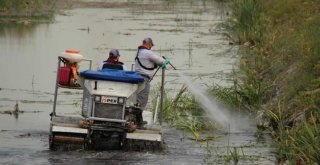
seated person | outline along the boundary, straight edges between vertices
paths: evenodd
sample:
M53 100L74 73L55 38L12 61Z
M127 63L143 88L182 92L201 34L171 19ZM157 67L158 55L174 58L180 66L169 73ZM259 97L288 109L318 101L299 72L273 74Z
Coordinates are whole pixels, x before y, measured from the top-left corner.
M105 61L104 61L100 64L98 69L100 70L105 69L111 69L122 70L126 70L124 64L121 62L119 60L120 55L118 50L117 49L114 49L110 50L108 59Z

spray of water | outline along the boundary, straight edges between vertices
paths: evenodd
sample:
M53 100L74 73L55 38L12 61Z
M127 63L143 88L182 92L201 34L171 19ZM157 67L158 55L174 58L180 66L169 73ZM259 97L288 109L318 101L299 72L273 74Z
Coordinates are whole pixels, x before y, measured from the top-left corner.
M187 86L190 92L194 95L196 99L200 104L210 119L216 122L224 128L234 132L235 131L244 130L242 129L248 130L250 127L252 130L252 124L248 118L244 118L242 115L233 113L233 114L226 108L218 104L216 100L208 95L205 91L200 88L195 84L186 76L180 72L178 72L179 75L181 79Z

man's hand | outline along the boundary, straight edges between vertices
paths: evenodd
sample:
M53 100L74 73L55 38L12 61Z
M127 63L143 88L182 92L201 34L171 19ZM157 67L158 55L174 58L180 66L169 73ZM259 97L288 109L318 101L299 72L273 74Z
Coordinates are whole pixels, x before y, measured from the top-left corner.
M164 63L160 65L161 68L166 69L168 67L166 67L169 63L170 65L170 60L167 58L166 58Z
M165 61L166 66L167 65L170 64L170 59L166 58Z
M164 63L159 66L163 69L166 69L166 64Z

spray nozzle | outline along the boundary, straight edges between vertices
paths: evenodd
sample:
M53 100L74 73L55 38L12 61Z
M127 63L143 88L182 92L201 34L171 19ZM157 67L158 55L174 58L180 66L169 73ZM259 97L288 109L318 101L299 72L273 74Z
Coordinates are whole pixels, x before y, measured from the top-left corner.
M168 62L174 70L177 70L171 63L170 61ZM168 59L166 57L162 56L163 59Z

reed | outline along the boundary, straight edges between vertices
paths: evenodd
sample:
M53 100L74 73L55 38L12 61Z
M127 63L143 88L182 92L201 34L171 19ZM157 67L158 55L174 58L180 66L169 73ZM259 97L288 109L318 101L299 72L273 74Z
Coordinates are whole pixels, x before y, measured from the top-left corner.
M198 140L201 138L200 131L207 129L213 130L217 128L216 124L208 119L207 117L203 116L203 111L199 104L196 101L194 97L188 91L187 87L183 84L179 91L172 97L168 97L168 95L165 95L164 100L163 119L169 124L173 127L183 130L187 132L190 132L193 137L193 139ZM155 87L152 94L153 98L152 99L152 109L154 110L156 107L156 102L157 92L159 87Z
M246 68L244 71L246 76L241 76L241 74L234 72L233 85L229 87L225 87L217 85L213 85L208 91L224 104L229 106L233 109L238 110L242 110L253 111L261 106L263 100L268 99L269 93L273 86L264 84L259 77L255 72Z
M1 0L0 3L0 7L1 5L0 11L4 12L8 12L12 11L17 12L20 10L32 10L37 11L42 9L43 8L47 8L48 6L46 5L51 4L55 3L54 2L53 0L24 0L22 3L21 0Z
M310 164L319 163L319 129L320 82L320 37L320 20L319 1L281 0L283 1L271 0L266 1L246 0L233 0L232 16L226 27L231 31L228 35L230 39L241 44L239 53L240 57L238 68L234 74L233 85L227 88L216 86L212 88L212 93L225 102L232 105L238 109L250 109L250 111L262 111L267 123L266 127L272 134L276 142L277 154L279 162L289 161L289 164ZM260 131L265 130L265 128L260 127Z
M255 159L249 156L250 155L245 155L245 154L242 147L240 146L238 147L232 146L229 144L225 147L215 147L209 146L209 141L206 142L205 151L206 154L205 157L206 164L221 164L221 160L220 162L218 158L220 158L224 163L225 164L230 164L230 163L234 164L238 164L240 162L238 161L247 160L253 160ZM218 151L221 151L221 148L226 149L222 153Z
M201 117L190 116L186 117L182 116L178 116L175 122L173 123L173 127L184 130L188 132L191 132L195 140L200 140L200 133L199 133L204 127L203 118Z
M298 153L291 157L291 161L297 162L301 162L304 164L312 164L319 163L320 161L320 139L319 122L318 122L316 117L312 115L309 119L310 120L303 119L303 124L299 127L292 130L292 136L289 137L292 141L291 146L293 148L291 149ZM299 155L296 158L295 155Z
M54 13L57 8L56 3L57 0L23 0L25 1L17 0L0 0L0 22L7 23L22 23L26 25L30 25L30 23L35 22L47 22L52 21L53 17L54 17ZM67 3L65 2L60 2L63 3Z
M276 141L276 147L278 148L277 157L280 162L287 160L293 164L313 164L320 161L320 156L319 158L320 151L319 146L320 148L319 136L320 138L319 123L319 119L318 121L319 113L312 113L310 117L300 116L301 124L294 126L288 124L288 120L290 120L290 117L287 112L284 112L284 106L279 103L278 107L278 111L274 112L271 110L266 111L269 118L270 124L272 127L271 132L273 136Z
M242 44L248 41L256 41L257 39L256 35L260 34L259 30L261 25L259 21L260 21L262 7L260 1L252 0L233 0L232 11L232 20L230 21L232 30L229 32L232 32L232 36L236 38L240 44Z

